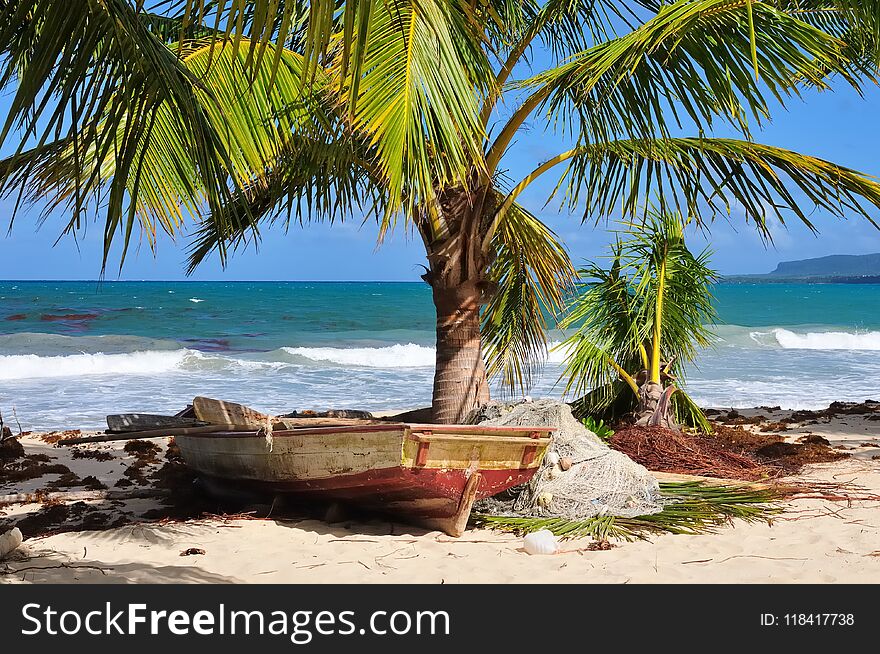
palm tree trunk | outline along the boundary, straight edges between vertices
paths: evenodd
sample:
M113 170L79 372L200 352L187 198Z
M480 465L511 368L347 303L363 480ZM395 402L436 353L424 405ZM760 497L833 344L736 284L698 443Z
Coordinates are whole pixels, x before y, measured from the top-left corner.
M485 207L486 188L456 186L438 191L439 222L425 215L419 225L419 231L424 241L429 266L422 277L432 289L437 317L437 353L431 414L433 421L441 424L462 423L473 409L489 401L489 388L483 356L480 332L480 308L486 303L488 287L486 276L489 262L482 249L483 239L482 229L486 223L486 212L494 212L494 207Z
M436 337L436 364L433 388L432 419L436 424L462 423L470 411L489 400L489 389L481 347L480 320L480 293L473 284L465 284L454 288L434 287L433 294L437 314Z
M671 396L676 390L674 386L665 387L648 379L640 388L638 408L636 412L636 424L640 426L659 426L678 431L680 427L676 422L671 400Z
M423 278L432 288L437 318L436 329L436 364L433 388L432 419L436 424L462 423L470 411L489 400L489 389L481 345L480 310L486 299L486 277L488 264L481 247L485 189L481 192L474 192L462 187L446 188L438 194L440 212L444 229L441 235L435 232L427 220L420 232L424 238L429 267Z

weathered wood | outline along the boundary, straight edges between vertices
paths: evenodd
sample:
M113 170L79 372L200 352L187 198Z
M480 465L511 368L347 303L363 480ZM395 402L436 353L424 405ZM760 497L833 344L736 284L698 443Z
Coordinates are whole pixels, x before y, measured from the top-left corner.
M460 434L470 437L477 435L482 436L499 436L523 438L534 437L547 437L557 429L553 427L539 426L534 427L506 425L502 426L488 425L468 425L434 424L408 423L413 432L431 434Z
M205 426L206 422L201 421L194 417L184 417L136 413L107 415L106 420L110 432L128 432L143 431L152 429L186 427Z
M256 430L270 426L273 420L272 416L259 412L244 405L205 397L195 397L193 401L193 408L198 419L211 424L220 424L246 427Z
M272 420L273 430L288 430L328 426L353 426L383 424L390 424L385 421L374 419L340 418L284 418L280 417Z
M464 435L473 426L439 426L445 433L437 437L425 436L422 443L410 437L414 429L428 426L379 422L375 424L302 428L273 431L271 439L253 429L248 433L191 434L175 439L184 460L202 478L240 490L246 489L269 494L289 494L305 501L338 501L394 515L458 536L465 527L473 499L487 497L528 481L534 475L550 439L529 437L534 433L543 436L553 429L546 427L475 427L489 434Z
M337 418L344 419L355 419L370 420L374 418L373 414L367 411L348 409L332 409L322 412L309 411L297 412L293 412L277 416L278 419L292 418L297 419Z
M175 414L175 417L182 418L191 418L195 419L195 413L192 405L188 404L185 409L182 410Z
M133 490L114 490L80 491L41 493L24 493L0 495L0 505L16 503L24 504L31 503L39 503L47 501L73 502L78 501L139 499L170 496L171 491L162 489L135 489Z
M550 444L551 438L531 438L520 436L503 436L482 434L480 435L483 440L494 443L516 445L532 446L537 445L546 446ZM426 433L413 432L409 438L418 442L431 442L444 440L449 441L470 442L474 442L473 436L461 434L436 433L424 434Z
M160 438L188 434L211 433L227 431L251 431L234 425L205 425L207 426L174 428L151 430L138 432L116 433L110 433L94 436L71 438L58 441L58 445L76 445L80 444L142 439L147 438Z
M440 530L452 537L458 538L464 533L477 493L482 475L478 472L473 472L469 478L460 497L457 510L451 517L441 518L421 518L419 523L429 528Z

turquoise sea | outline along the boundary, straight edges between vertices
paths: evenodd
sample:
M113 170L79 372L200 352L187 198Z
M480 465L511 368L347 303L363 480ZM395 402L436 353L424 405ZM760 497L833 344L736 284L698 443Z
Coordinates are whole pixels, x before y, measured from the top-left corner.
M243 402L268 412L329 408L405 408L427 405L431 393L434 318L429 289L422 283L207 282L40 282L0 281L0 410L8 421L14 412L24 429L102 427L105 414L125 411L176 412L199 394ZM880 399L880 285L796 284L720 284L714 290L721 323L715 327L717 344L703 352L686 379L690 391L704 406L780 405L787 408L818 408L834 400ZM552 352L531 396L559 396L560 352ZM561 340L562 334L550 333L551 342Z

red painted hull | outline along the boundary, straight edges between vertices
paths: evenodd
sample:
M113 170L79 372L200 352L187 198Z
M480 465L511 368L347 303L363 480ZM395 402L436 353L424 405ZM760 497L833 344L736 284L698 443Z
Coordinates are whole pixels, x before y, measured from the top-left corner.
M307 500L338 501L376 510L457 536L463 531L473 502L526 482L533 476L549 443L549 428L519 428L394 424L288 430L271 434L271 440L257 433L209 433L180 436L177 441L185 460L207 481L230 488L276 494L290 494Z
M434 500L442 498L457 502L471 473L464 470L408 469L398 467L318 480L294 480L269 482L256 480L227 480L212 478L215 483L264 493L279 494L288 494L308 500L332 500L375 509L387 508L388 503L424 500ZM480 470L475 499L490 497L518 485L528 482L536 471L532 468L519 470ZM418 513L434 516L448 515L449 511L425 509Z

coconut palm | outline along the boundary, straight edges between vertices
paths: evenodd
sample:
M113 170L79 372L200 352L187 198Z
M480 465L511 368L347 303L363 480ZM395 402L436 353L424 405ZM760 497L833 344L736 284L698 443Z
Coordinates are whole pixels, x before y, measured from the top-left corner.
M860 87L876 68L880 2L841 0L680 0L663 4L652 0L352 0L344 2L289 0L0 0L0 50L6 58L3 85L15 86L2 140L18 127L31 149L20 148L0 168L0 190L69 213L68 231L77 232L94 209L105 226L105 264L115 237L125 248L139 231L153 244L158 230L175 234L195 224L191 265L216 251L222 261L237 247L256 241L265 224L374 218L380 240L396 227L418 233L427 251L426 279L437 309L437 351L433 411L436 422L461 421L470 409L488 398L487 376L498 375L507 385L525 388L545 353L545 327L558 311L574 273L565 250L550 229L516 200L539 176L558 172L558 192L569 208L595 220L620 211L637 217L646 197L703 221L736 210L766 235L769 217L795 217L810 225L808 203L839 217L850 211L867 217L880 203L880 186L869 177L823 160L752 141L750 129L768 118L771 98L783 104L808 88L827 89L834 82ZM516 137L535 120L568 145L519 181L506 169L517 148ZM709 130L720 122L741 133L741 139L709 138ZM533 48L550 60L540 71L528 65ZM680 126L694 130L691 138L677 136Z
M584 396L574 404L579 412L613 421L632 413L638 424L677 428L677 420L709 432L708 423L700 410L676 381L682 378L684 365L693 362L698 348L711 345L711 334L708 327L717 317L712 303L711 286L718 278L708 265L709 249L694 255L685 244L683 220L676 214L651 210L644 224L624 226L619 232L608 269L593 261L579 272L584 284L560 326L575 330L559 347L568 353L563 375L567 379L565 391Z

